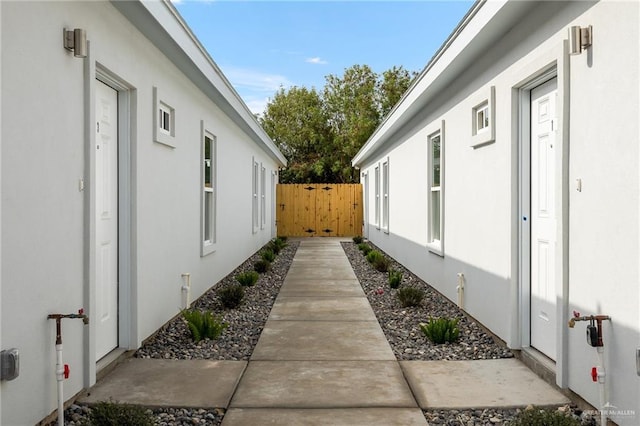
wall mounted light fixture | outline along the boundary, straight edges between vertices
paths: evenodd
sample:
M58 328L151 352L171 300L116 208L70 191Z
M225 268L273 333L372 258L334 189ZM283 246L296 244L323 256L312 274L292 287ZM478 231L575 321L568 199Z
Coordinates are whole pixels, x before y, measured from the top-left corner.
M87 55L87 51L86 30L78 28L71 30L65 28L63 31L63 41L65 49L69 50L74 52L74 56L80 58L85 58Z
M587 27L573 26L569 28L569 55L577 55L581 53L586 48L592 45L592 26L590 25Z

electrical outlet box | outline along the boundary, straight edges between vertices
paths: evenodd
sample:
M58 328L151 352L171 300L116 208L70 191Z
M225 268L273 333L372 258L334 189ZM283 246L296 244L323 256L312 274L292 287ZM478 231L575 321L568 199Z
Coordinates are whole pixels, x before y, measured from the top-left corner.
M4 350L0 352L0 380L13 380L18 377L19 373L19 352L17 348L13 348L8 350Z

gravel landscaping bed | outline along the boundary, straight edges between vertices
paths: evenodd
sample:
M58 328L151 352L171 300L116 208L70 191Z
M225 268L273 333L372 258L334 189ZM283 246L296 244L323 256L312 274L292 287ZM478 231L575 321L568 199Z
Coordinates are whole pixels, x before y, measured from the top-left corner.
M254 263L260 259L260 254L256 253L193 303L191 307L203 310L210 310L222 316L228 327L217 340L204 339L197 343L193 342L185 322L180 315L166 324L136 352L135 356L140 358L233 360L249 360L267 320L268 316L296 252L299 242L288 242L286 247L279 253L268 272L261 274L257 283L251 287L245 287L245 296L241 305L234 309L225 309L217 298L216 293L219 289L237 283L235 276L242 272L253 270Z
M523 409L471 409L469 410L422 410L429 425L460 426L481 426L502 425L509 426ZM590 414L579 409L574 405L566 405L557 408L557 411L572 417L580 422L581 426L597 426L596 419ZM531 406L526 409L534 409Z
M224 410L216 409L207 410L203 409L173 408L160 408L147 410L152 416L155 425L160 426L191 426L195 425L206 426L220 426L224 415ZM65 411L65 425L72 426L82 426L88 417L90 410L89 406L84 406L73 404ZM58 426L56 421L52 426Z
M514 356L507 347L499 343L479 325L464 314L458 307L389 256L385 255L391 262L390 268L404 272L401 287L411 286L424 290L425 296L420 306L403 308L396 297L397 289L391 289L388 283L388 274L374 270L354 242L343 242L342 245L355 273L361 284L376 316L398 360L468 360L510 358ZM460 337L457 344L433 344L420 330L419 323L427 323L430 317L437 318L455 318L459 320ZM382 252L372 244L368 243L373 248Z

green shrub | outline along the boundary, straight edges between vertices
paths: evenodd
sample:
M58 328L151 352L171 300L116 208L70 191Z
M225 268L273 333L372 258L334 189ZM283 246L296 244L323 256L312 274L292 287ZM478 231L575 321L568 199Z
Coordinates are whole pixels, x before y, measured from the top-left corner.
M238 307L241 303L244 297L244 287L238 284L234 284L223 288L218 290L217 294L220 300L224 307L229 308L234 308Z
M401 282L402 282L403 274L401 271L397 271L392 269L389 270L388 281L391 288L396 289L400 286Z
M451 343L457 341L459 337L458 319L438 318L436 319L430 318L428 324L421 323L420 327L422 331L432 342L436 344Z
M387 272L389 268L390 264L390 263L389 259L383 256L376 258L373 263L374 268L378 271L381 272Z
M267 272L270 268L272 264L268 261L264 259L260 260L258 260L254 265L254 270L259 273L263 273Z
M533 408L521 411L511 423L508 423L512 426L580 426L580 421L572 416L570 413L565 413L555 410L546 410Z
M363 255L368 255L372 250L371 246L368 244L363 242L363 243L358 244L358 248L362 251Z
M277 244L275 239L270 241L266 248L270 250L276 255L278 255L280 252L282 248L279 244Z
M415 306L419 305L424 297L424 293L421 289L414 287L408 286L410 287L404 287L398 290L397 295L402 307L408 307Z
M366 258L369 263L374 264L377 258L378 259L383 257L383 256L381 252L377 250L371 250L366 254Z
M353 242L356 244L361 244L363 241L363 237L361 236L354 236L353 238Z
M87 420L83 424L90 426L154 426L154 421L152 415L148 410L142 407L133 405L101 401L92 406Z
M217 339L228 326L228 324L222 321L222 316L215 316L211 311L187 310L186 309L181 311L183 318L186 320L194 341L197 342L205 338L212 339Z
M261 252L261 256L262 260L263 260L270 263L274 261L276 256L275 255L273 250L269 248L266 249L265 249Z
M247 287L254 286L257 281L259 277L259 274L255 271L248 271L240 273L236 277L236 279L242 286Z

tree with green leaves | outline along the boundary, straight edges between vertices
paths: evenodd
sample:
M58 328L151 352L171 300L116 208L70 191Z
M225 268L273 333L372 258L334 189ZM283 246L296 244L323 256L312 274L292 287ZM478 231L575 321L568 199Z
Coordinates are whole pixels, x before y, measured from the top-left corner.
M400 67L395 67L378 75L367 65L355 65L346 69L342 76L329 75L325 77L326 83L321 95L314 89L295 87L288 89L281 88L268 104L260 121L266 131L287 158L290 165L281 173L280 181L284 183L350 183L359 181L359 175L351 166L350 162L380 123L406 91L415 75Z

